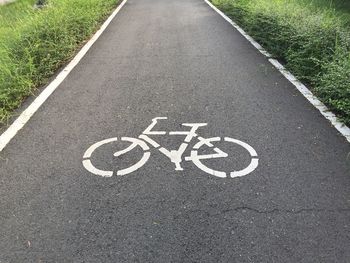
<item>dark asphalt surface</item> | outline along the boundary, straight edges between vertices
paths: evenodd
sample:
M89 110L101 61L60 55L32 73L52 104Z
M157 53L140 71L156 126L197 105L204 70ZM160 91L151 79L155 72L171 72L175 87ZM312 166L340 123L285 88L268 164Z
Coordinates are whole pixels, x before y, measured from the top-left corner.
M350 164L348 158L350 145L282 75L228 23L201 0L129 0L101 37L63 83L19 133L0 154L0 262L285 262L350 262ZM197 131L202 137L227 136L247 142L257 151L260 163L256 170L244 177L223 179L207 174L188 161L183 163L184 171L175 171L173 163L157 150L151 150L151 158L142 168L128 175L105 178L91 174L82 166L83 154L90 145L107 138L125 136L138 138L154 117L168 116L154 129L167 131L188 130L180 123L191 122L204 122L209 124ZM113 147L120 147L112 144L95 151L92 161L99 167L126 167L143 154L138 150L121 157L113 157ZM247 154L240 148L231 148L229 158L202 161L212 167L225 170L247 165ZM154 136L163 147L176 149L183 140L184 136ZM184 156L190 153L189 147Z

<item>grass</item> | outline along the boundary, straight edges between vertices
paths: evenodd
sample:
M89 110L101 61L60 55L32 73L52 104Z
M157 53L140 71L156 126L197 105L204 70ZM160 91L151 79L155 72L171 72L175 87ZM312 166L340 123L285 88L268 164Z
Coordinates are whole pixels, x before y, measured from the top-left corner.
M317 96L348 125L350 125L350 1L346 0L221 0L211 0L215 5L231 17L271 53L285 63L286 67L300 79L310 86Z
M72 57L85 40L91 36L117 4L118 0L48 0L47 7L40 9L33 9L34 0L18 0L17 2L4 6L0 6L0 124L6 123L14 109L18 107L27 96L31 95L36 88L45 83L55 72L58 69Z

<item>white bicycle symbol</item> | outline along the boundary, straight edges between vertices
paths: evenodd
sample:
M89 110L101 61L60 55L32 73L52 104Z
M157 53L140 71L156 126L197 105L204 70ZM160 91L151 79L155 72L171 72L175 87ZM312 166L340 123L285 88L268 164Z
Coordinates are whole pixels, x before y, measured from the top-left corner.
M120 156L132 150L139 145L143 151L143 156L138 162L131 166L117 171L115 175L125 175L133 172L142 167L148 160L150 156L150 145L169 158L171 162L175 164L175 170L178 171L183 170L181 163L183 160L182 156L193 138L197 138L198 142L193 147L189 156L185 157L185 161L192 161L198 168L207 173L218 177L225 178L229 175L231 178L244 176L250 173L256 169L258 165L258 157L256 151L248 144L242 141L228 137L224 137L223 141L239 145L245 149L250 154L251 160L248 166L241 170L228 172L220 171L209 168L201 162L202 160L228 157L229 155L212 144L223 140L219 137L205 138L200 137L196 132L199 128L207 125L207 123L183 123L181 126L190 127L190 131L177 131L169 132L169 135L181 135L186 136L183 142L177 150L168 150L161 146L147 135L166 135L166 131L152 131L152 130L159 120L167 119L167 117L158 117L153 119L151 124L146 129L138 138L121 137L121 141L130 142L130 146L123 150L114 153L114 156ZM118 141L117 137L103 140L92 145L85 151L83 158L83 167L93 174L105 177L112 177L115 172L99 169L93 165L90 158L95 150L105 144ZM212 148L215 153L209 154L199 155L197 150L204 145Z

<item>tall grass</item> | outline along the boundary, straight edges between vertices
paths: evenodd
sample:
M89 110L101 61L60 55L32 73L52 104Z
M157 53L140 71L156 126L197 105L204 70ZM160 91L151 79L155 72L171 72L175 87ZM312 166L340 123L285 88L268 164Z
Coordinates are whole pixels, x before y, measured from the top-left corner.
M35 88L45 83L52 74L69 59L72 57L76 50L97 28L100 24L117 4L117 0L49 0L47 6L41 9L33 9L34 0L18 0L18 2L0 7L0 123L6 122L12 111L20 105L24 98L31 94Z
M271 54L285 62L287 68L309 85L320 98L324 102L343 119L346 124L350 125L350 2L345 0L246 0L213 0L213 3L230 16L264 46Z

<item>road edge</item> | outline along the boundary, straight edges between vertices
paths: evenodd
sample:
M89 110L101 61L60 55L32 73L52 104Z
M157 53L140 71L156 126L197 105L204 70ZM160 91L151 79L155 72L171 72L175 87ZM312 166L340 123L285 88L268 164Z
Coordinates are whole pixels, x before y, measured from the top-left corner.
M0 153L6 146L25 125L35 113L65 79L70 73L86 54L93 45L99 38L114 18L125 4L128 0L123 0L97 31L90 39L80 50L74 58L70 61L68 65L63 68L53 81L50 82L47 86L35 99L16 119L0 136Z
M271 54L268 52L257 42L250 36L239 26L235 22L216 7L208 0L204 0L208 5L228 22L256 48L259 52L265 56L268 60L288 81L295 86L300 93L329 121L330 121L333 127L344 136L350 144L350 128L340 121L333 112L332 112L300 81L290 72L276 59L272 58Z

